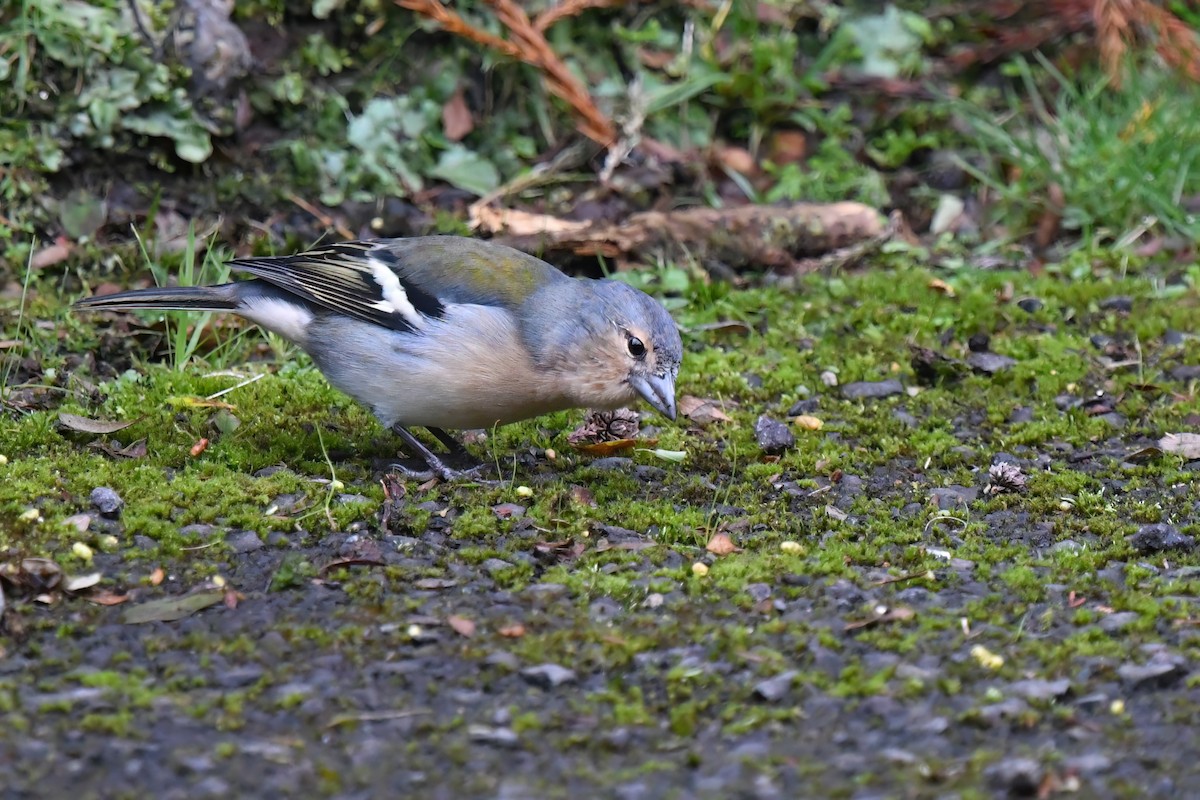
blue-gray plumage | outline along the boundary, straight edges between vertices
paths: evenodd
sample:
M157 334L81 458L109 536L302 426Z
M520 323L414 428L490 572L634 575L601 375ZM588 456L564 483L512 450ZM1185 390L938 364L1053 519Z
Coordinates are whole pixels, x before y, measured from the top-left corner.
M80 300L76 307L87 309L197 309L234 312L300 345L335 387L365 404L445 477L453 473L405 429L426 426L446 442L442 428L486 428L569 408L614 409L642 399L672 420L676 416L675 383L683 352L677 327L663 306L641 291L619 281L574 279L541 260L507 247L460 237L422 237L341 243L286 257L237 259L230 265L256 278L217 286L148 289Z

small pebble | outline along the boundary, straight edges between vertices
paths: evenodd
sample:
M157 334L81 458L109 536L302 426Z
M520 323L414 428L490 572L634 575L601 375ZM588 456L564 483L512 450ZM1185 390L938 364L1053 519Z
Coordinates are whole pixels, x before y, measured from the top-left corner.
M709 569L708 565L702 562L695 562L692 566L692 570L693 574L699 577L705 576L709 573Z
M125 503L116 491L109 487L101 486L93 489L90 495L90 502L103 516L113 518L118 517Z

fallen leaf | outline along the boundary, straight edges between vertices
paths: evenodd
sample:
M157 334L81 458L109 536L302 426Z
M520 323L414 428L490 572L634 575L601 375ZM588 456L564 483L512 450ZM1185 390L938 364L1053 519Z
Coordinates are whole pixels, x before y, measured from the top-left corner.
M522 638L526 633L525 625L518 623L513 624L502 627L498 631L501 636L508 638Z
M584 541L576 542L568 539L554 542L539 542L534 545L535 554L544 557L552 557L562 560L572 560L578 558L585 550L587 546Z
M61 412L58 417L59 424L68 430L96 435L110 434L125 429L141 421L144 417L129 421L114 421L93 419L65 412Z
M32 255L29 261L30 268L34 270L40 270L60 263L69 257L73 249L73 245L61 237L57 242L41 249Z
M596 507L596 502L593 495L590 490L583 486L577 485L572 485L570 492L570 496L573 502L589 507Z
M387 564L383 560L374 558L358 556L356 557L348 557L336 559L326 564L318 570L318 574L322 577L331 570L339 567L348 566L384 566Z
M1178 454L1190 459L1200 458L1200 434L1190 433L1168 433L1159 440L1158 445L1164 452Z
M225 592L218 590L208 590L187 595L169 597L143 603L132 607L123 614L122 621L126 624L137 624L160 621L173 621L185 618L199 611L225 601Z
M458 585L458 581L453 579L437 578L423 578L414 582L414 586L419 589L426 590L437 590L451 588Z
M157 586L161 584L165 577L165 571L160 567L153 570L149 577L149 581L152 586Z
M104 440L97 440L89 443L89 447L100 451L114 458L130 458L134 459L143 458L148 454L147 439L141 439L123 447L119 447L119 441L115 444Z
M460 87L442 107L443 134L449 141L458 142L474 130L474 119L465 99L463 91Z
M79 533L85 532L91 524L92 519L91 515L84 513L80 513L67 518L62 522L65 526L73 528Z
M927 285L927 287L947 297L952 298L956 296L956 291L951 285L939 279L931 279Z
M209 439L201 437L191 448L190 453L191 457L197 457L203 453L207 448L209 444Z
M451 615L446 619L446 623L457 633L465 638L469 638L474 635L476 628L475 623L471 620L458 615Z
M890 607L879 607L874 616L863 620L846 623L843 628L845 632L864 628L887 622L906 621L915 617L915 611L905 606Z
M98 605L111 606L118 605L126 602L130 599L132 595L128 593L123 594L107 591L93 592L83 598L87 601Z
M102 578L101 573L97 572L83 575L73 576L69 576L63 580L62 586L63 590L69 593L76 593L92 587L98 584Z
M645 443L650 440L621 439L612 441L582 444L573 445L573 448L579 452L590 455L603 456L628 450L633 448L639 444Z
M679 399L677 407L680 414L698 424L705 425L715 422L731 422L732 418L725 414L716 400L699 398L691 395L685 395Z
M13 339L0 340L0 350L14 349L20 347L22 344L21 340Z
M729 555L740 550L733 542L731 538L728 534L719 532L714 534L709 540L706 546L706 550L719 556Z

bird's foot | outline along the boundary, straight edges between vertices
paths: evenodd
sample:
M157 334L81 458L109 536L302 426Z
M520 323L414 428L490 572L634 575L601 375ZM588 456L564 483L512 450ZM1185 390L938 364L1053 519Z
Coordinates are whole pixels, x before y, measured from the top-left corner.
M454 469L435 456L433 459L426 459L427 469L423 470L415 469L400 463L394 463L389 466L391 470L407 478L424 482L437 479L447 483L460 481L477 483L489 485L498 485L500 481L480 477L491 466L487 464L480 464L464 469Z
M406 429L400 426L393 426L393 430L409 447L417 453L427 466L428 470L414 470L402 464L392 464L391 469L404 476L415 480L428 481L436 478L445 482L466 481L491 485L498 484L499 481L482 478L479 474L488 468L489 464L481 464L465 469L456 469L451 467L439 456L430 450ZM432 429L441 441L443 436L450 439L443 431ZM466 451L459 444L458 450Z

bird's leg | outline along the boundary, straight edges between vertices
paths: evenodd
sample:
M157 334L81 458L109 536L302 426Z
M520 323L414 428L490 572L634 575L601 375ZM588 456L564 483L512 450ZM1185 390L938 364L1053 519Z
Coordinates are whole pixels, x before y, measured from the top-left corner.
M390 465L392 469L407 477L418 480L428 480L435 477L447 482L464 479L486 482L478 477L478 472L486 468L486 463L466 470L457 470L450 467L403 426L394 425L391 430L402 439L406 445L424 460L429 469L428 471L417 471L400 464Z
M457 439L441 428L431 427L425 429L436 438L441 444L447 448L448 454L453 457L468 457L469 453L464 445Z

